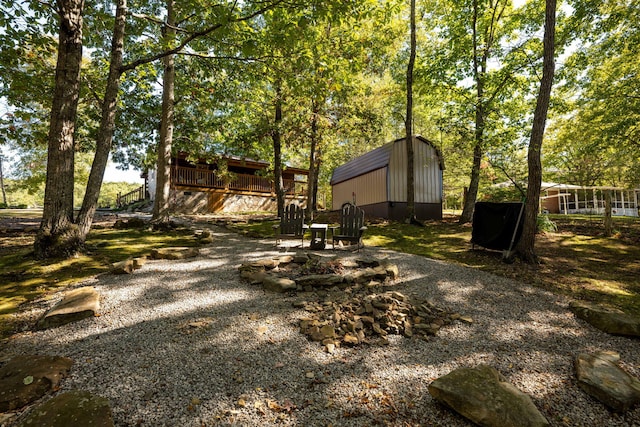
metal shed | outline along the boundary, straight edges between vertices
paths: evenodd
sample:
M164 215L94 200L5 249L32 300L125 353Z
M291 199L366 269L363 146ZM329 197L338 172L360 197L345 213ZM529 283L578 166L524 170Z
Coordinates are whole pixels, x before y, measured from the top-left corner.
M396 220L405 219L407 206L407 171L406 138L400 138L371 151L340 166L334 170L331 181L332 191L332 209L337 210L346 202L355 203L371 216ZM413 137L415 190L415 208L416 218L421 220L442 218L443 176L444 163L440 152L432 143L422 136L417 135Z

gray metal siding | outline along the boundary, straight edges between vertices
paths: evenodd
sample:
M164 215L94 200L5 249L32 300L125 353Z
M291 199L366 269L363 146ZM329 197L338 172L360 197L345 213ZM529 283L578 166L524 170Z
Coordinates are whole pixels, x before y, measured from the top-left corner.
M418 203L441 203L442 197L442 181L441 160L437 151L432 145L417 138L413 138L414 156L415 202ZM395 141L392 152L389 167L389 200L395 202L407 202L407 183L406 168L407 160L405 139Z
M347 181L332 185L332 210L340 209L343 203L348 202L353 202L355 193L355 201L357 205L365 205L382 202L386 202L387 198L386 186L387 174L387 168L385 167L351 179Z

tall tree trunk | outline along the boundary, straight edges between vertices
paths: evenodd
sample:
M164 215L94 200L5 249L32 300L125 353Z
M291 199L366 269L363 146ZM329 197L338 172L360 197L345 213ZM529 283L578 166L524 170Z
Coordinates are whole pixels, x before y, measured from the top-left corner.
M82 245L77 228L73 223L74 157L74 136L80 87L80 69L82 58L82 33L84 0L57 0L56 7L59 17L59 40L55 82L48 138L48 157L43 216L34 244L35 256L41 258L67 256L76 252Z
M555 63L554 59L556 0L546 0L545 15L545 25L543 45L543 71L534 116L528 151L528 167L529 171L523 232L516 249L518 254L525 262L534 263L538 261L535 251L535 238L542 176L541 157L541 151L555 68Z
M277 213L280 218L284 215L285 203L285 194L282 173L282 145L280 129L282 124L282 89L280 80L276 82L275 117L272 133L272 137L274 153L274 181L277 203Z
M415 165L413 142L413 75L416 53L416 21L415 14L416 4L415 0L410 0L410 54L406 76L407 91L406 96L406 109L405 130L407 161L407 205L406 220L408 223L415 219L415 179L414 175Z
M312 103L311 133L310 138L309 165L309 172L307 182L307 213L306 215L308 219L313 219L313 214L316 210L315 197L317 193L317 186L316 151L317 150L319 134L318 129L318 123L319 105L318 101L314 99Z
M465 196L463 210L459 219L460 224L471 222L479 187L481 162L484 151L484 130L485 126L484 93L484 82L486 70L486 63L488 55L488 46L486 46L482 57L480 57L477 28L478 24L478 1L474 0L473 5L472 31L473 43L473 72L476 85L475 124L473 160L469 186Z
M313 209L316 213L318 210L318 201L319 173L322 163L322 152L319 148L316 153L315 166L315 171L314 184L313 188L314 190L312 196L312 203Z
M2 193L3 202L4 206L7 206L7 201L5 188L4 181L3 166L2 161L3 157L1 153L0 154L0 186Z
M171 54L162 58L164 67L163 78L162 110L161 117L160 137L157 152L157 167L156 190L152 218L153 223L168 223L170 207L169 201L170 191L171 157L174 120L174 106L175 100L174 96L175 76L175 55ZM174 0L167 0L167 24L163 30L163 35L166 47L171 47L175 37L175 23Z
M125 29L127 8L127 0L118 0L111 48L109 72L102 105L102 114L96 142L96 151L88 181L82 206L76 221L78 225L81 239L85 241L90 229L97 206L101 187L113 138L117 106L117 99L122 71Z
M611 237L613 233L612 212L612 197L611 190L605 190L605 201L604 224L604 231L606 237Z

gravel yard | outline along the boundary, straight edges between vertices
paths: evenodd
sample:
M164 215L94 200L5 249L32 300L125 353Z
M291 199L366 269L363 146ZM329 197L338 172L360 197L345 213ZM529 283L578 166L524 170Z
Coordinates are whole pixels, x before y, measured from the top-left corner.
M433 402L426 388L430 382L456 368L490 363L515 386L530 395L540 411L553 426L640 426L640 407L618 416L577 387L572 363L577 353L610 350L620 353L623 369L640 377L640 344L634 339L610 336L575 318L568 310L568 300L542 290L478 271L410 255L368 247L358 255L390 260L399 267L400 275L391 289L412 297L426 299L471 318L473 323L455 322L442 328L437 336L425 339L390 336L386 346L339 347L332 355L300 333L297 322L307 314L292 304L302 301L324 302L337 296L333 293L268 293L239 279L239 264L283 254L273 246L273 240L252 240L213 226L214 243L201 249L200 257L181 261L150 261L131 275L102 275L90 283L101 293L101 315L59 328L15 335L0 351L0 362L18 354L45 354L71 357L75 362L69 377L62 382L61 392L79 388L109 399L117 426L295 425L300 426L470 426L464 418ZM35 319L56 300L33 303L30 315ZM336 252L352 258L359 254Z

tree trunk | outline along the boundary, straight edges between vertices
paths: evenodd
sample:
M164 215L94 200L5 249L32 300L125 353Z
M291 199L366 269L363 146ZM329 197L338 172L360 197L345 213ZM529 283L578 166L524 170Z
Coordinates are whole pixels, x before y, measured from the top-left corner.
M605 237L611 237L613 233L612 214L612 199L611 190L605 190L605 204L604 227Z
M174 96L175 76L175 55L171 54L164 57L163 62L164 67L161 122L160 135L157 152L157 167L156 190L152 218L154 224L168 223L170 207L169 201L170 193L171 156L174 121L174 106L175 100ZM165 45L172 46L176 34L175 25L174 0L167 0L167 25L163 30L163 36L165 40Z
M313 186L314 190L312 196L312 208L314 212L318 212L318 202L319 172L322 164L322 160L321 158L322 154L321 150L317 150L316 156L315 169L314 185Z
M277 201L277 213L280 218L284 215L285 203L285 196L282 173L282 145L280 129L282 122L282 93L281 82L277 80L276 85L275 114L275 118L272 133L272 137L274 153L274 182Z
M82 33L84 0L57 0L56 5L60 20L58 54L53 98L48 137L48 157L43 216L34 244L35 256L41 258L67 256L76 252L82 245L77 228L73 223L74 157L74 136L80 88L80 69L82 58Z
M307 211L306 215L307 219L312 220L316 207L314 198L317 193L317 181L316 158L316 150L317 148L319 135L318 130L318 117L319 109L318 102L314 99L312 107L311 130L310 140L309 163L309 172L307 182Z
M476 85L475 124L473 160L469 186L464 201L463 209L458 223L463 224L471 222L479 188L481 162L484 151L484 130L485 126L484 93L484 82L486 70L486 63L488 55L488 45L485 50L481 58L479 53L477 27L478 21L478 2L474 0L473 5L472 35L473 39L473 72Z
M523 232L516 249L518 254L526 262L535 264L538 260L535 251L535 238L542 176L541 157L541 151L555 68L554 56L556 0L546 0L545 15L545 27L543 45L543 72L533 122L528 152L528 167L529 171Z
M3 202L4 206L8 206L7 201L5 188L4 181L3 169L2 160L2 155L0 152L0 187L2 192Z
M410 55L407 68L406 81L407 86L406 101L406 109L405 132L407 160L407 203L406 222L409 223L415 219L415 178L414 176L415 164L413 144L413 75L416 53L416 24L415 11L416 5L415 0L411 0L410 5Z
M121 68L123 61L123 52L127 7L127 0L118 0L110 57L110 66L105 93L102 103L102 114L96 142L96 151L88 181L82 207L78 215L77 221L81 240L85 241L90 229L97 206L101 187L112 144L116 115L120 78L122 74Z

